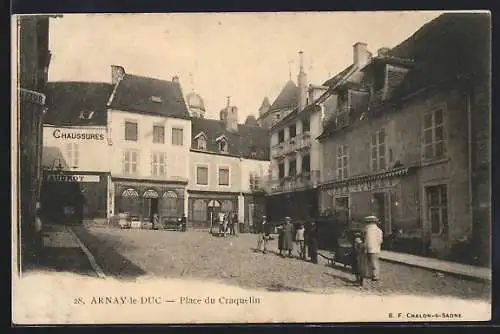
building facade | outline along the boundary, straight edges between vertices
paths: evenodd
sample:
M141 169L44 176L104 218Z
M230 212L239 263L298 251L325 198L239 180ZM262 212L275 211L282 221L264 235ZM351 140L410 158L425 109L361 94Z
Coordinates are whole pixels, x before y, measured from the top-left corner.
M113 88L111 84L103 83L71 82L50 82L47 86L47 101L48 111L44 116L43 137L43 178L41 194L41 203L45 210L47 220L60 223L82 222L87 220L102 221L109 217L108 206L108 192L110 181L110 165L109 160L102 157L109 157L110 151L107 130L107 111L106 106Z
M264 193L260 190L261 182L269 166L267 144L267 131L257 126L238 124L238 108L231 105L228 98L227 106L221 110L219 119L204 119L192 113L192 135L189 172L191 176L188 185L189 201L188 220L192 227L208 227L219 212L237 214L239 222L250 226L255 220L257 215L262 214ZM200 102L194 106L198 111Z
M472 239L479 227L488 226L487 216L480 216L479 202L483 202L483 211L487 212L486 199L480 200L473 191L481 186L473 182L473 175L477 175L473 144L478 135L470 124L477 107L485 121L488 72L480 57L488 54L488 41L478 39L473 36L488 36L488 17L447 14L442 16L422 28L407 40L392 49L382 48L362 70L362 79L355 84L341 84L333 91L339 96L346 94L357 98L340 99L332 117L326 122L323 134L319 137L323 150L322 174L327 175L321 184L320 207L334 211L347 208L350 214L358 216L372 214L380 217L385 236L396 234L408 241L417 240L412 251L444 258L454 252L454 246ZM483 97L482 103L473 102L471 91ZM490 196L487 189L483 188L485 198ZM462 49L475 50L468 53L460 53ZM484 244L477 249L490 249ZM458 23L462 29L452 28ZM482 231L483 238L489 233ZM485 155L483 161L489 160Z
M320 171L321 153L319 143L316 138L321 132L321 109L316 102L323 96L327 89L326 87L307 85L307 77L303 69L302 58L302 53L300 53L300 70L298 76L298 84L295 89L295 95L288 94L291 99L290 103L282 100L282 93L277 99L283 105L295 105L295 107L281 115L275 122L270 129L271 173L267 185L266 211L272 220L278 220L286 216L298 219L318 216L318 204L317 189L320 179Z
M18 117L17 127L18 157L17 163L19 200L17 209L19 222L18 227L18 239L20 243L20 249L19 264L31 258L36 252L34 245L36 236L35 229L35 217L36 205L39 200L41 181L42 135L42 120L45 109L45 87L51 55L48 44L49 26L49 16L42 15L30 16L19 16L16 23L16 32L18 57L16 57L18 83L16 88L18 100L16 113Z
M108 103L107 130L110 142L111 183L110 188L110 215L128 213L134 221L149 222L154 214L158 214L162 222L178 219L183 214L187 214L187 187L189 176L189 148L191 136L191 125L188 111L177 76L167 81L127 74L122 67L112 65L112 81L114 88Z

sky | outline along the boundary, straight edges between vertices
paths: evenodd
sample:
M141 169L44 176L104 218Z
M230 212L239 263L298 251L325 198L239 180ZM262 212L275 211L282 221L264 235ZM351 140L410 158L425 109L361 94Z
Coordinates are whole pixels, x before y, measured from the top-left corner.
M49 69L49 81L72 81L111 82L111 65L122 65L127 73L167 80L177 75L185 95L193 90L202 96L205 102L207 118L217 118L229 95L231 104L237 106L239 121L243 123L248 115L258 116L258 109L266 96L273 102L288 79L297 80L300 50L304 52L304 68L307 74L308 83L319 85L353 63L352 45L357 42L365 42L372 54L382 47L393 47L405 40L426 23L437 17L441 12L416 12L360 12L252 13L168 14L67 14L51 21L49 43L53 55Z

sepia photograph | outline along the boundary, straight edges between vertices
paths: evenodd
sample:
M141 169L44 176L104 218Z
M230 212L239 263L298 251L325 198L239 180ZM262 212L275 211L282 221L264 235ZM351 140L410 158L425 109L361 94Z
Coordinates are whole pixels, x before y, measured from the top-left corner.
M487 321L491 320L491 14L487 11L404 11L330 12L66 14L12 15L12 127L12 324L20 325L91 324L215 324L415 322Z

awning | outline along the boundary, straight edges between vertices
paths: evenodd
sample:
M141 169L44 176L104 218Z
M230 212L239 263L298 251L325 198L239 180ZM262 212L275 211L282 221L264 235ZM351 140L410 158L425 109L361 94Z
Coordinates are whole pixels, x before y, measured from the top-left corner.
M412 167L398 167L391 170L375 174L366 175L360 176L356 176L348 179L342 180L337 180L323 183L320 187L320 189L325 190L333 188L339 188L366 183L369 183L380 180L403 176L407 174Z

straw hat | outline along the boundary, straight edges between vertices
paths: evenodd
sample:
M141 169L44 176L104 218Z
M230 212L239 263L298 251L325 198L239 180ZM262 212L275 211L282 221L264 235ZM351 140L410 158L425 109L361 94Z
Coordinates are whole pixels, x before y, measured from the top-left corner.
M374 223L379 223L379 221L378 217L371 215L373 216L367 216L363 218L363 222L367 224Z

